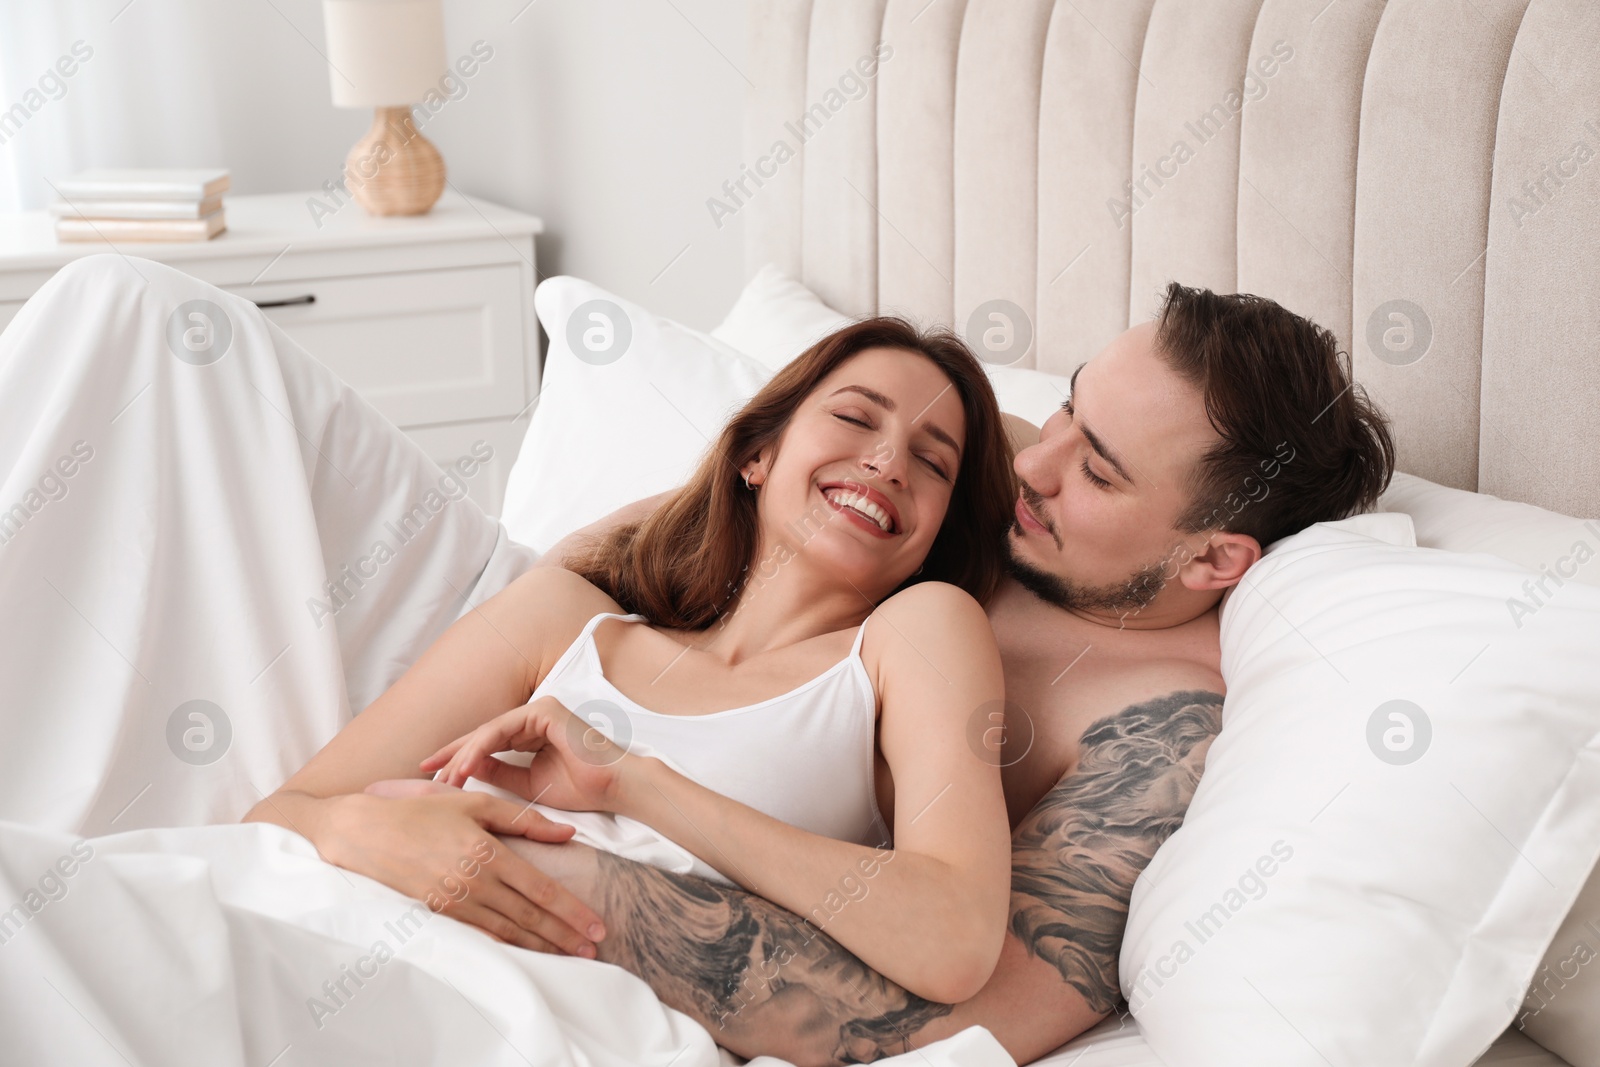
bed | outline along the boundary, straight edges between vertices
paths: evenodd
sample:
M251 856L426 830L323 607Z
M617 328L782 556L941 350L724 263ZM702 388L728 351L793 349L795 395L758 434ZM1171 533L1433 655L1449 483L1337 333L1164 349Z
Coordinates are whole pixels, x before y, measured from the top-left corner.
M975 323L1002 306L1033 339L1013 364L1065 376L1129 325L1150 317L1165 281L1266 295L1330 328L1353 359L1356 377L1395 421L1400 469L1435 483L1590 518L1600 509L1600 359L1600 186L1582 170L1600 144L1591 104L1600 94L1600 14L1585 0L1388 0L755 0L747 70L760 72L748 94L741 203L748 270L772 263L846 314L897 313L954 325L976 341ZM1042 1061L1052 1065L1156 1063L1130 1018L1111 1020ZM1558 1065L1566 1061L1510 1031L1478 1062Z
M704 1032L621 972L575 960L506 953L459 923L406 923L412 901L320 862L305 840L272 826L228 826L376 696L454 619L528 567L534 553L468 504L421 452L247 303L159 264L106 254L64 267L0 336L0 501L37 501L0 550L0 595L32 610L0 650L0 681L9 701L0 753L0 906L37 899L17 925L0 925L0 1025L31 1060L240 1064L308 1062L641 1063L701 1067L730 1062ZM1331 327L1354 357L1357 376L1397 421L1405 483L1390 504L1414 517L1417 543L1461 533L1423 507L1431 493L1470 489L1572 516L1600 516L1600 457L1583 443L1600 431L1600 366L1587 349L1600 326L1600 195L1573 151L1600 83L1600 13L1575 0L1518 2L1213 0L752 0L747 168L736 177L751 272L774 263L845 315L891 310L962 326L1000 306L1031 339L1010 370L1065 375L1131 322L1148 316L1164 279L1269 295ZM1123 1015L1064 1045L1045 1064L1158 1064L1151 1031ZM171 347L167 313L198 299L234 331L213 355ZM905 1058L903 1063L1004 1064L1007 1057L979 1030ZM373 966L373 945L394 939L406 947L376 968L383 993L334 996L321 984ZM1561 1064L1561 1059L1512 1031L1496 1039L1480 1064ZM517 469L553 468L559 455L530 434ZM1565 868L1561 902L1540 916L1549 937L1580 886ZM392 521L416 515L400 551L374 559ZM249 426L250 448L216 447L227 425ZM681 362L663 383L704 384Z
M1152 1051L1139 1033L1137 1022L1130 1017L1112 1017L1034 1063L1038 1067L1152 1067L1171 1067ZM1561 1067L1567 1062L1515 1031L1507 1031L1475 1063L1474 1067Z

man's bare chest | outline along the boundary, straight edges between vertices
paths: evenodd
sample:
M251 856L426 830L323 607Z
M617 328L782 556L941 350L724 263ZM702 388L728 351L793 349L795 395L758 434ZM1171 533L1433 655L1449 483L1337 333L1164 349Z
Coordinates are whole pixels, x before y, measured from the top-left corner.
M1077 766L1082 738L1095 724L1171 693L1188 690L1223 692L1215 645L1196 633L1115 631L1071 617L1055 619L1020 612L1009 618L1004 611L990 613L1006 674L1006 720L1000 757L1007 804L1013 826L1064 777Z

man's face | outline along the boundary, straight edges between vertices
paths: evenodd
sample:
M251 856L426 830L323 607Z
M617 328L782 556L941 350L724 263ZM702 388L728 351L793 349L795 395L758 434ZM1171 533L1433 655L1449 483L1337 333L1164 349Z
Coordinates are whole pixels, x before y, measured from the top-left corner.
M1202 393L1172 372L1154 350L1155 323L1149 321L1125 332L1076 373L1072 398L1043 425L1039 442L1019 452L1013 466L1022 483L1017 517L1007 535L1010 569L1019 582L1046 601L1070 610L1120 618L1141 610L1155 599L1182 559L1177 548L1203 539L1177 531L1174 524L1190 504L1189 479L1197 463L1220 438L1205 415Z

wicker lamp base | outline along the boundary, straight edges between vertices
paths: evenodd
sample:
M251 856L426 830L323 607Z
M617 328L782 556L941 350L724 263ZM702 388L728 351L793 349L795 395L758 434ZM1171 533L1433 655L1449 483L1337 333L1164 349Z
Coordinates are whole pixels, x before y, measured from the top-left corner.
M410 107L381 107L376 109L373 124L364 137L354 145L346 159L345 177L352 195L372 216L415 215L426 213L438 199L445 185L445 167L437 148L416 130Z

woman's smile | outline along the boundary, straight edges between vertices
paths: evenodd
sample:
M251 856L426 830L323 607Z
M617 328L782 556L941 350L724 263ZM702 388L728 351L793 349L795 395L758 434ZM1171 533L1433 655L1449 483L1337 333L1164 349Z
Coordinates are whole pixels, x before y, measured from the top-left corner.
M898 512L893 503L876 490L857 482L845 481L832 481L819 484L819 491L829 506L857 525L878 537L889 540L901 533Z

